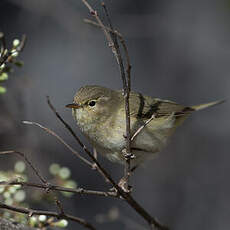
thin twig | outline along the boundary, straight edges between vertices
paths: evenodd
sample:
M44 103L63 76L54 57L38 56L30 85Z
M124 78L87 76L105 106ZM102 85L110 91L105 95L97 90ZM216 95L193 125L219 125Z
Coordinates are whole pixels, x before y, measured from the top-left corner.
M56 116L64 125L71 134L81 147L86 152L89 154L91 154L89 150L87 148L81 141L77 135L75 133L69 124L66 122L65 121L60 115L54 107L51 102L49 97L47 95L47 102L50 108Z
M98 23L104 33L107 40L117 61L119 67L120 73L122 79L124 96L125 103L126 123L126 136L125 134L126 142L126 147L123 152L124 152L124 157L126 161L125 166L124 174L125 174L124 178L126 181L125 186L124 190L125 189L127 192L129 187L128 182L130 174L131 167L130 166L130 160L133 156L131 152L131 143L130 122L129 100L129 98L130 86L127 84L130 84L130 80L127 82L124 66L122 57L117 39L117 37L116 33L109 33L98 15L96 10L94 10L91 6L86 0L82 0L83 2L89 10L92 16L94 16ZM107 19L109 23L109 27L111 31L114 31L108 12L105 4L102 1L102 6L105 12Z
M6 48L6 43L4 34L1 32L0 33L0 40L2 45L1 46L0 53L0 57L2 57Z
M7 210L16 212L25 214L31 217L34 215L43 215L55 217L58 219L63 219L70 220L76 222L85 227L92 230L96 230L90 223L86 222L86 220L70 215L64 213L60 215L60 214L55 212L49 211L44 211L31 209L22 207L18 207L10 205L7 205L1 202L0 203L0 207L1 209L5 209Z
M17 52L22 52L25 46L27 39L26 35L24 34L23 33L22 38L20 42L20 44L16 49Z
M92 160L98 166L99 162L97 160L93 155L83 143L80 139L75 133L71 127L61 116L54 107L51 102L48 96L47 98L47 102L50 108L59 120L63 123L66 128L74 138L81 147L83 150ZM96 167L96 169L103 177L108 179L106 175L104 173L100 168L100 167ZM110 183L112 181L114 182L112 183L111 184L114 186L115 183L111 177ZM91 169L95 169L95 167L96 166L92 165Z
M56 195L54 198L57 208L58 206L59 211L59 215L61 216L65 215L65 212L61 202L60 201L57 197Z
M0 155L11 154L15 154L21 156L32 169L40 180L41 180L42 183L47 184L47 182L45 178L41 175L37 169L27 157L25 153L20 152L18 151L13 150L9 151L2 151L1 150Z
M131 69L130 58L128 53L128 49L125 41L123 36L120 32L116 30L112 30L108 27L104 26L105 29L111 33L115 33L119 39L121 44L122 44L126 58L126 63L127 61L126 65L127 65L126 71L127 77L127 83L129 87L129 92L131 89ZM101 25L93 21L88 19L84 19L83 21L88 24L101 28L102 28Z
M92 167L92 163L83 157L75 150L68 144L58 135L55 132L48 128L36 122L27 121L23 121L24 124L33 125L37 126L44 130L50 134L55 137L64 145L75 155L81 160L87 164Z
M132 142L146 126L155 118L155 117L154 113L151 117L152 118L150 118L140 127L139 128L133 135L131 138L131 140Z
M40 184L36 183L17 181L14 180L10 181L0 181L0 186L8 186L19 185L23 186L32 187L40 189L48 190L52 191L67 192L82 195L95 195L105 197L112 197L119 198L115 192L107 192L101 191L89 190L81 188L75 188L77 189L72 188L68 188L56 185L48 184L50 185L44 184Z
M131 152L131 141L130 120L130 109L129 102L130 86L131 80L129 74L129 78L130 79L126 78L125 70L121 53L116 33L110 33L110 34L113 41L114 47L113 47L115 51L114 54L117 58L121 76L123 84L123 89L125 104L126 124L126 136L125 134L126 142L126 147L123 152L124 152L124 156L126 161L125 163L124 172L124 179L125 181L124 186L124 190L127 192L132 192L129 188L129 178L131 174L131 160L134 156ZM109 13L105 4L102 0L101 4L104 10L107 19L109 24L109 27L113 32L114 30L111 19L110 18Z
M130 169L130 160L132 156L131 151L131 143L130 122L129 102L130 84L130 70L129 68L128 77L128 81L125 74L123 62L121 54L117 40L117 35L114 33L109 34L106 28L103 24L98 16L97 12L93 9L87 1L88 0L82 0L83 2L89 10L90 12L95 18L106 36L107 41L108 40L119 66L120 71L123 84L124 96L125 101L126 123L126 149L125 153L126 157L125 176L128 180ZM130 194L126 192L118 186L117 185L113 187L115 187L120 195L126 200L128 204L140 214L149 224L152 230L155 227L159 229L167 229L166 227L162 225L153 217L141 206L136 202ZM109 24L109 28L113 31L114 31L108 12L104 2L102 2L102 7L104 8ZM112 39L112 44L111 42ZM128 182L127 185L128 187Z
M1 65L7 62L11 60L9 59L11 59L13 54L16 52L20 53L23 49L25 45L26 41L26 35L23 35L19 46L14 50L16 51L11 52L13 51L10 51L5 54L6 47L5 47L3 52L1 52L1 55L0 66L3 66ZM4 37L2 38L3 40L4 42ZM6 44L2 45L5 46L5 45Z
M109 173L105 170L94 156L86 147L77 136L70 126L66 123L59 113L56 110L49 99L48 97L48 104L51 109L57 117L64 125L70 133L76 140L79 143L83 150L92 160L97 166L97 170L105 177L107 178L107 179L116 190L118 194L118 196L120 196L125 199L126 202L141 216L148 222L150 226L153 225L159 229L164 230L168 229L165 227L160 223L145 210L141 205L136 202L130 194L126 192L116 184L116 183L112 178Z
M27 157L26 154L18 151L14 151L15 150L11 151L4 151L0 152L0 154L4 155L7 154L16 154L22 157L23 157L27 164L29 164L29 165L33 170L37 176L43 184L44 185L46 186L46 191L49 192L50 190L50 185L46 179L42 176L38 170ZM58 199L54 193L54 199L58 209L62 212L63 212L63 208L61 209L60 210L61 204L61 203Z
M109 174L100 164L96 158L94 156L87 148L82 142L79 138L75 133L68 123L64 121L64 120L54 107L51 102L49 98L50 97L47 97L47 101L49 106L54 113L57 117L64 125L74 138L77 141L84 151L91 159L95 164L96 162L97 168L96 166L97 171L101 173L104 177L106 177L109 181L115 188L118 187L120 189L116 183Z

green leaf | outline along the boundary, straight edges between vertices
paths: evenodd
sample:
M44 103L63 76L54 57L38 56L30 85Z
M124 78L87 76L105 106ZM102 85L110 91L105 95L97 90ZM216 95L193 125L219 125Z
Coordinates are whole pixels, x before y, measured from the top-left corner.
M8 74L4 72L0 75L0 81L4 81L8 79Z
M7 91L5 87L0 86L0 94L3 94L7 92L5 91Z

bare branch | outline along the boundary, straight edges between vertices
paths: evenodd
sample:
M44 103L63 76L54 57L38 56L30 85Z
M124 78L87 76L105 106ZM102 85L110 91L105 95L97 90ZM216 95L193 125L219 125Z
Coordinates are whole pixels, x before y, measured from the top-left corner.
M152 118L150 118L136 131L131 138L131 141L133 141L140 132L152 121L155 117L154 113L151 117Z
M75 133L71 127L61 116L54 107L51 102L48 96L47 98L47 102L50 108L59 120L63 123L65 127L70 133L78 143L86 154L93 160L94 164L91 165L92 170L93 169L95 169L106 179L107 183L109 181L114 187L114 184L116 184L112 179L112 177L110 181L108 178L100 168L98 165L99 164L97 160L93 155L87 148L80 139ZM111 182L112 180L113 182L113 183Z
M4 204L5 203L0 202L0 207L1 209L5 209L7 210L16 212L25 214L29 216L30 217L34 215L43 215L55 217L58 219L63 219L70 220L76 222L85 227L92 230L97 230L91 224L85 221L85 220L71 215L65 214L64 213L60 215L60 214L55 212L49 211L34 210L32 209L20 207L13 206Z
M47 97L47 102L50 108L56 116L64 125L74 138L82 148L87 154L91 154L89 150L87 148L81 141L77 135L75 133L69 124L66 122L64 120L57 111L52 104L48 96Z
M64 145L75 155L81 160L87 164L92 167L92 163L88 161L88 160L83 157L75 150L68 144L58 135L53 131L46 127L36 122L24 121L23 122L24 124L33 125L37 126L44 130L50 134L55 137Z
M33 183L27 182L22 182L13 180L11 181L0 181L0 186L8 186L19 185L23 186L32 187L40 189L56 191L63 192L68 192L76 194L85 195L93 195L105 197L112 197L119 198L115 192L107 192L101 191L89 190L81 188L75 188L77 189L72 188L68 188L56 185L48 184L50 185L44 184Z
M131 152L131 142L130 121L129 101L130 85L130 74L131 66L128 66L126 73L129 75L127 80L126 77L122 58L119 46L117 39L117 34L114 32L112 32L109 34L106 28L103 24L98 16L97 12L91 7L87 0L82 0L83 2L89 10L92 16L94 16L105 35L115 56L118 63L123 84L124 98L125 102L126 122L126 150L124 155L126 159L125 172L125 177L127 181L129 177L131 168L130 167L130 160L133 156ZM126 200L129 205L147 221L152 229L155 227L159 229L166 229L168 228L162 225L153 217L141 206L136 202L130 194L126 192L117 185L113 187L115 187L120 195ZM106 7L104 2L102 2L102 6L104 9L109 25L110 31L114 31L109 15ZM128 189L128 183L126 183L127 187ZM127 62L129 63L129 58ZM127 53L127 48L126 51Z
M27 157L26 154L22 153L23 152L13 151L2 151L4 152L0 152L0 154L15 154L19 155L24 158L24 159L29 165L33 170L38 177L44 185L45 187L46 185L46 192L49 192L50 190L50 184L48 182L40 173L32 163ZM63 212L63 210L61 203L58 199L56 195L54 193L54 199L58 209L61 211L59 212ZM65 213L61 213L63 214Z
M128 49L125 41L123 36L120 32L116 30L112 30L108 27L105 26L104 28L109 32L111 33L115 33L119 39L121 44L122 44L126 58L127 66L126 70L127 78L127 83L129 87L129 90L131 90L131 69L130 58L128 53ZM102 28L101 25L93 21L88 19L84 19L84 22L91 25L101 28Z
M1 150L0 155L11 154L15 154L21 156L26 162L33 170L37 176L41 181L42 183L47 184L47 182L45 178L41 175L37 169L27 157L26 154L23 153L18 151L13 150L11 151L2 151Z
M15 49L16 50L12 52L8 52L5 54L6 47L4 35L2 32L0 35L0 39L4 48L1 49L0 64L0 66L5 63L10 61L12 57L13 54L17 52L20 53L23 49L25 45L26 41L26 35L23 35L19 46Z
M4 34L1 32L0 33L0 40L2 45L1 46L0 54L2 54L0 56L2 57L6 48L6 43Z
M117 39L117 34L115 33L109 33L98 15L96 10L94 10L86 0L82 0L83 2L89 10L92 16L94 16L98 23L100 27L104 33L107 40L117 61L119 67L120 73L122 79L124 96L125 103L126 123L126 136L125 134L126 142L126 147L123 152L124 152L124 157L126 161L125 167L124 170L124 179L126 180L125 187L125 191L128 191L129 186L128 183L129 178L131 169L130 164L130 159L134 156L131 152L131 143L130 122L130 114L129 107L130 79L130 74L128 82L127 81L124 66L122 57L119 45ZM114 31L108 12L106 6L104 2L102 2L102 6L105 12L109 25L110 31Z
M106 170L102 167L98 161L94 156L87 148L82 142L72 129L69 124L68 125L56 110L52 104L49 98L47 96L47 101L49 106L54 113L57 117L64 125L71 134L79 144L82 148L83 150L91 159L96 165L98 167L91 167L94 169L96 168L99 173L104 177L108 179L108 180L115 188L118 187L114 180L112 178Z

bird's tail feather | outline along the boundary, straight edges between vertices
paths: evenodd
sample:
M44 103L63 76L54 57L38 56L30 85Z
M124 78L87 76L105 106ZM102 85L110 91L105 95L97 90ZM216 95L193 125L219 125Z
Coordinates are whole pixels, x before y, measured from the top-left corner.
M192 106L190 107L196 111L198 111L206 108L211 107L215 105L221 104L222 103L226 101L224 100L218 100L220 101L216 101L208 103L198 105Z

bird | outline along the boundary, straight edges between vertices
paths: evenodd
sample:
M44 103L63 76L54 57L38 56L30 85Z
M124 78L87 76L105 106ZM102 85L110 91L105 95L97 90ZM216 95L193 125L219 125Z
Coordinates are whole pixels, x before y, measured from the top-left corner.
M82 132L97 151L113 162L124 164L126 160L123 151L126 147L126 120L125 103L123 90L115 90L97 85L87 85L80 88L77 92L74 97L73 103L66 105L67 108L71 108L73 117ZM182 124L191 113L225 102L223 100L192 106L185 106L169 100L163 100L159 98L153 98L131 90L129 95L130 117L131 150L134 157L131 160L132 169L136 169L140 165L156 156L166 145L170 136L175 132L176 128Z

